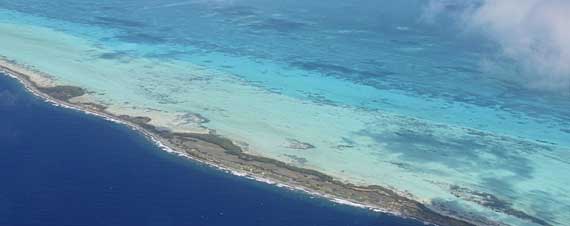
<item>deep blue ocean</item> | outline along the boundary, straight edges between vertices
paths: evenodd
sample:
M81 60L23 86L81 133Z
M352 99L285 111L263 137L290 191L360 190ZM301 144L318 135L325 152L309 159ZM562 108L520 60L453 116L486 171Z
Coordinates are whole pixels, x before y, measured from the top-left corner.
M234 176L164 152L140 135L124 126L78 112L52 106L26 92L21 85L14 80L2 75L0 79L0 177L3 181L0 186L0 225L5 226L169 226L193 225L200 226L254 225L271 226L318 226L424 225L417 222L332 203L328 201L269 185Z

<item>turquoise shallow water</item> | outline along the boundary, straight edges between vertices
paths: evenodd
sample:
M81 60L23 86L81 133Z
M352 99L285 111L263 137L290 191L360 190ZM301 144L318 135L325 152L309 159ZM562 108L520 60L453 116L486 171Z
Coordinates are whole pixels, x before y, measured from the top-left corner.
M353 226L419 226L424 224L415 221L335 204L325 200L231 175L162 151L141 135L124 126L68 109L62 109L48 104L26 92L18 82L2 75L0 81L0 137L3 146L0 152L0 176L11 180L0 187L0 226L53 226L72 225L95 226L155 226L206 225L210 226L243 225L254 225Z
M212 130L246 144L251 152L322 171L346 181L363 184L378 184L411 194L428 205L448 207L519 225L532 223L471 201L482 197L476 192L458 195L453 185L495 195L504 206L522 211L552 224L570 224L570 201L568 183L570 133L569 102L567 93L543 91L529 88L517 78L517 67L511 61L494 57L496 44L476 34L462 34L449 22L427 24L418 19L425 5L424 1L377 2L371 1L306 2L289 0L276 2L244 0L238 1L34 1L0 1L0 55L48 74L57 83L82 86L93 92L86 100L109 104L111 112L150 116L155 124L180 130ZM288 147L296 141L310 143L317 148L297 151ZM194 122L189 115L199 113L210 122ZM494 59L492 67L485 62L488 58Z

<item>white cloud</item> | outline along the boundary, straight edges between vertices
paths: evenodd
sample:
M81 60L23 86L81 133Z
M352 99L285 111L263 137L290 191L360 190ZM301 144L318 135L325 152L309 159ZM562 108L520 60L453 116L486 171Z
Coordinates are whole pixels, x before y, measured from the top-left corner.
M480 0L463 6L460 18L463 26L470 31L480 32L496 42L502 47L501 52L505 56L516 61L522 69L524 79L529 80L529 85L538 88L553 89L570 91L570 0ZM422 18L426 21L442 14L444 7L452 6L458 1L438 0L433 0L428 3Z

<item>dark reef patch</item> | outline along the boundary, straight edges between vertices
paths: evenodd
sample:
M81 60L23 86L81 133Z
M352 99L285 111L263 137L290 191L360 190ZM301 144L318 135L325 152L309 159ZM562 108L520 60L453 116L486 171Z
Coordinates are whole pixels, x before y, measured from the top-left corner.
M480 216L484 215L484 214L472 209L467 209L462 205L456 201L451 201L437 198L432 200L430 207L443 213L451 215L459 216L463 216L474 221L479 222L479 225L492 226L505 226L504 224L500 224Z
M158 44L165 43L167 40L165 38L158 36L146 33L129 32L129 33L121 35L115 36L115 38L120 40L123 41L132 43L151 44Z
M109 52L100 54L98 57L102 59L120 59L128 56L128 52L126 51L117 51L115 52Z
M454 73L461 72L459 73L478 74L483 74L483 72L482 71L475 68L473 68L465 66L438 66L434 68L436 68L444 71L448 73Z
M113 17L98 16L93 18L97 20L96 21L91 23L95 24L102 25L113 27L117 27L118 26L123 27L127 27L140 28L145 27L145 24L141 22Z
M255 23L250 24L249 27L258 30L270 30L280 32L295 32L303 29L309 26L305 23L281 18L268 18L262 20Z
M200 114L196 113L188 112L178 118L182 120L186 123L206 123L210 122L210 120Z
M286 146L287 148L294 149L304 150L311 149L315 148L315 146L309 143L298 141L300 140L292 139L287 139L288 144Z
M570 212L570 205L565 205L562 207L558 205L553 205L554 203L558 203L557 196L544 192L545 191L532 190L527 194L532 197L532 200L536 200L531 205L531 209L535 212L537 216L541 217L543 219L547 219L555 225L563 225L559 222L557 222L557 217L552 213L559 211L563 211Z
M294 61L289 64L292 68L293 67L309 71L313 71L318 72L324 75L333 76L345 79L350 78L357 80L363 80L380 78L382 77L396 75L397 73L391 71L381 70L371 71L365 70L361 70L350 68L335 64L319 62L303 61ZM367 84L364 81L363 84Z
M333 73L344 74L352 74L356 72L354 70L343 66L332 64L318 62L298 61L297 61L295 62L290 63L291 66L303 69L305 70L314 71Z
M453 195L464 200L476 203L499 212L525 220L541 225L550 225L549 223L543 220L536 217L531 216L522 211L513 208L512 203L501 199L491 194L473 190L455 185L451 185L449 189Z
M215 8L214 11L226 16L235 17L243 17L254 16L258 15L258 11L256 8L248 6L230 6L226 7L223 7Z
M293 160L298 164L304 165L305 164L308 162L306 158L296 156L296 155L285 154L284 156L285 156Z
M511 171L519 179L527 179L532 177L533 168L529 161L525 156L529 154L537 152L548 151L548 147L528 142L515 140L504 137L498 137L491 134L479 134L482 132L473 132L468 135L459 137L448 137L437 134L427 125L419 122L412 125L416 130L401 129L397 131L378 134L368 131L362 131L358 134L370 137L379 143L384 144L387 150L400 154L400 158L418 163L433 162L444 165L452 169L461 170L469 170L475 172L482 172L481 169L498 169ZM496 158L488 158L485 156L493 156Z
M517 193L513 186L515 182L519 179L515 177L483 177L482 179L481 186L494 194L509 198L515 198L515 197Z

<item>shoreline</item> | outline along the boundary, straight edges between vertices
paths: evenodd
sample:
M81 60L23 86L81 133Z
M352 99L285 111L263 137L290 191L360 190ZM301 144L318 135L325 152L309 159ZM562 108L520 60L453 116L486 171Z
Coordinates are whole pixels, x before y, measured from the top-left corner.
M320 197L342 205L348 205L407 218L415 219L427 224L446 225L499 225L498 223L474 216L463 216L451 210L442 210L436 211L421 203L387 188L374 185L364 187L338 181L327 175L314 170L296 167L277 160L256 156L243 152L241 148L229 139L214 134L180 133L159 129L148 123L153 119L146 117L123 115L115 115L106 111L104 106L92 103L73 103L68 100L77 97L82 96L88 92L80 87L70 86L42 86L35 82L30 74L41 78L37 73L15 63L0 60L0 72L5 74L19 81L27 91L53 105L79 111L117 123L125 125L143 135L164 151L187 158L228 173L261 182L274 185Z

